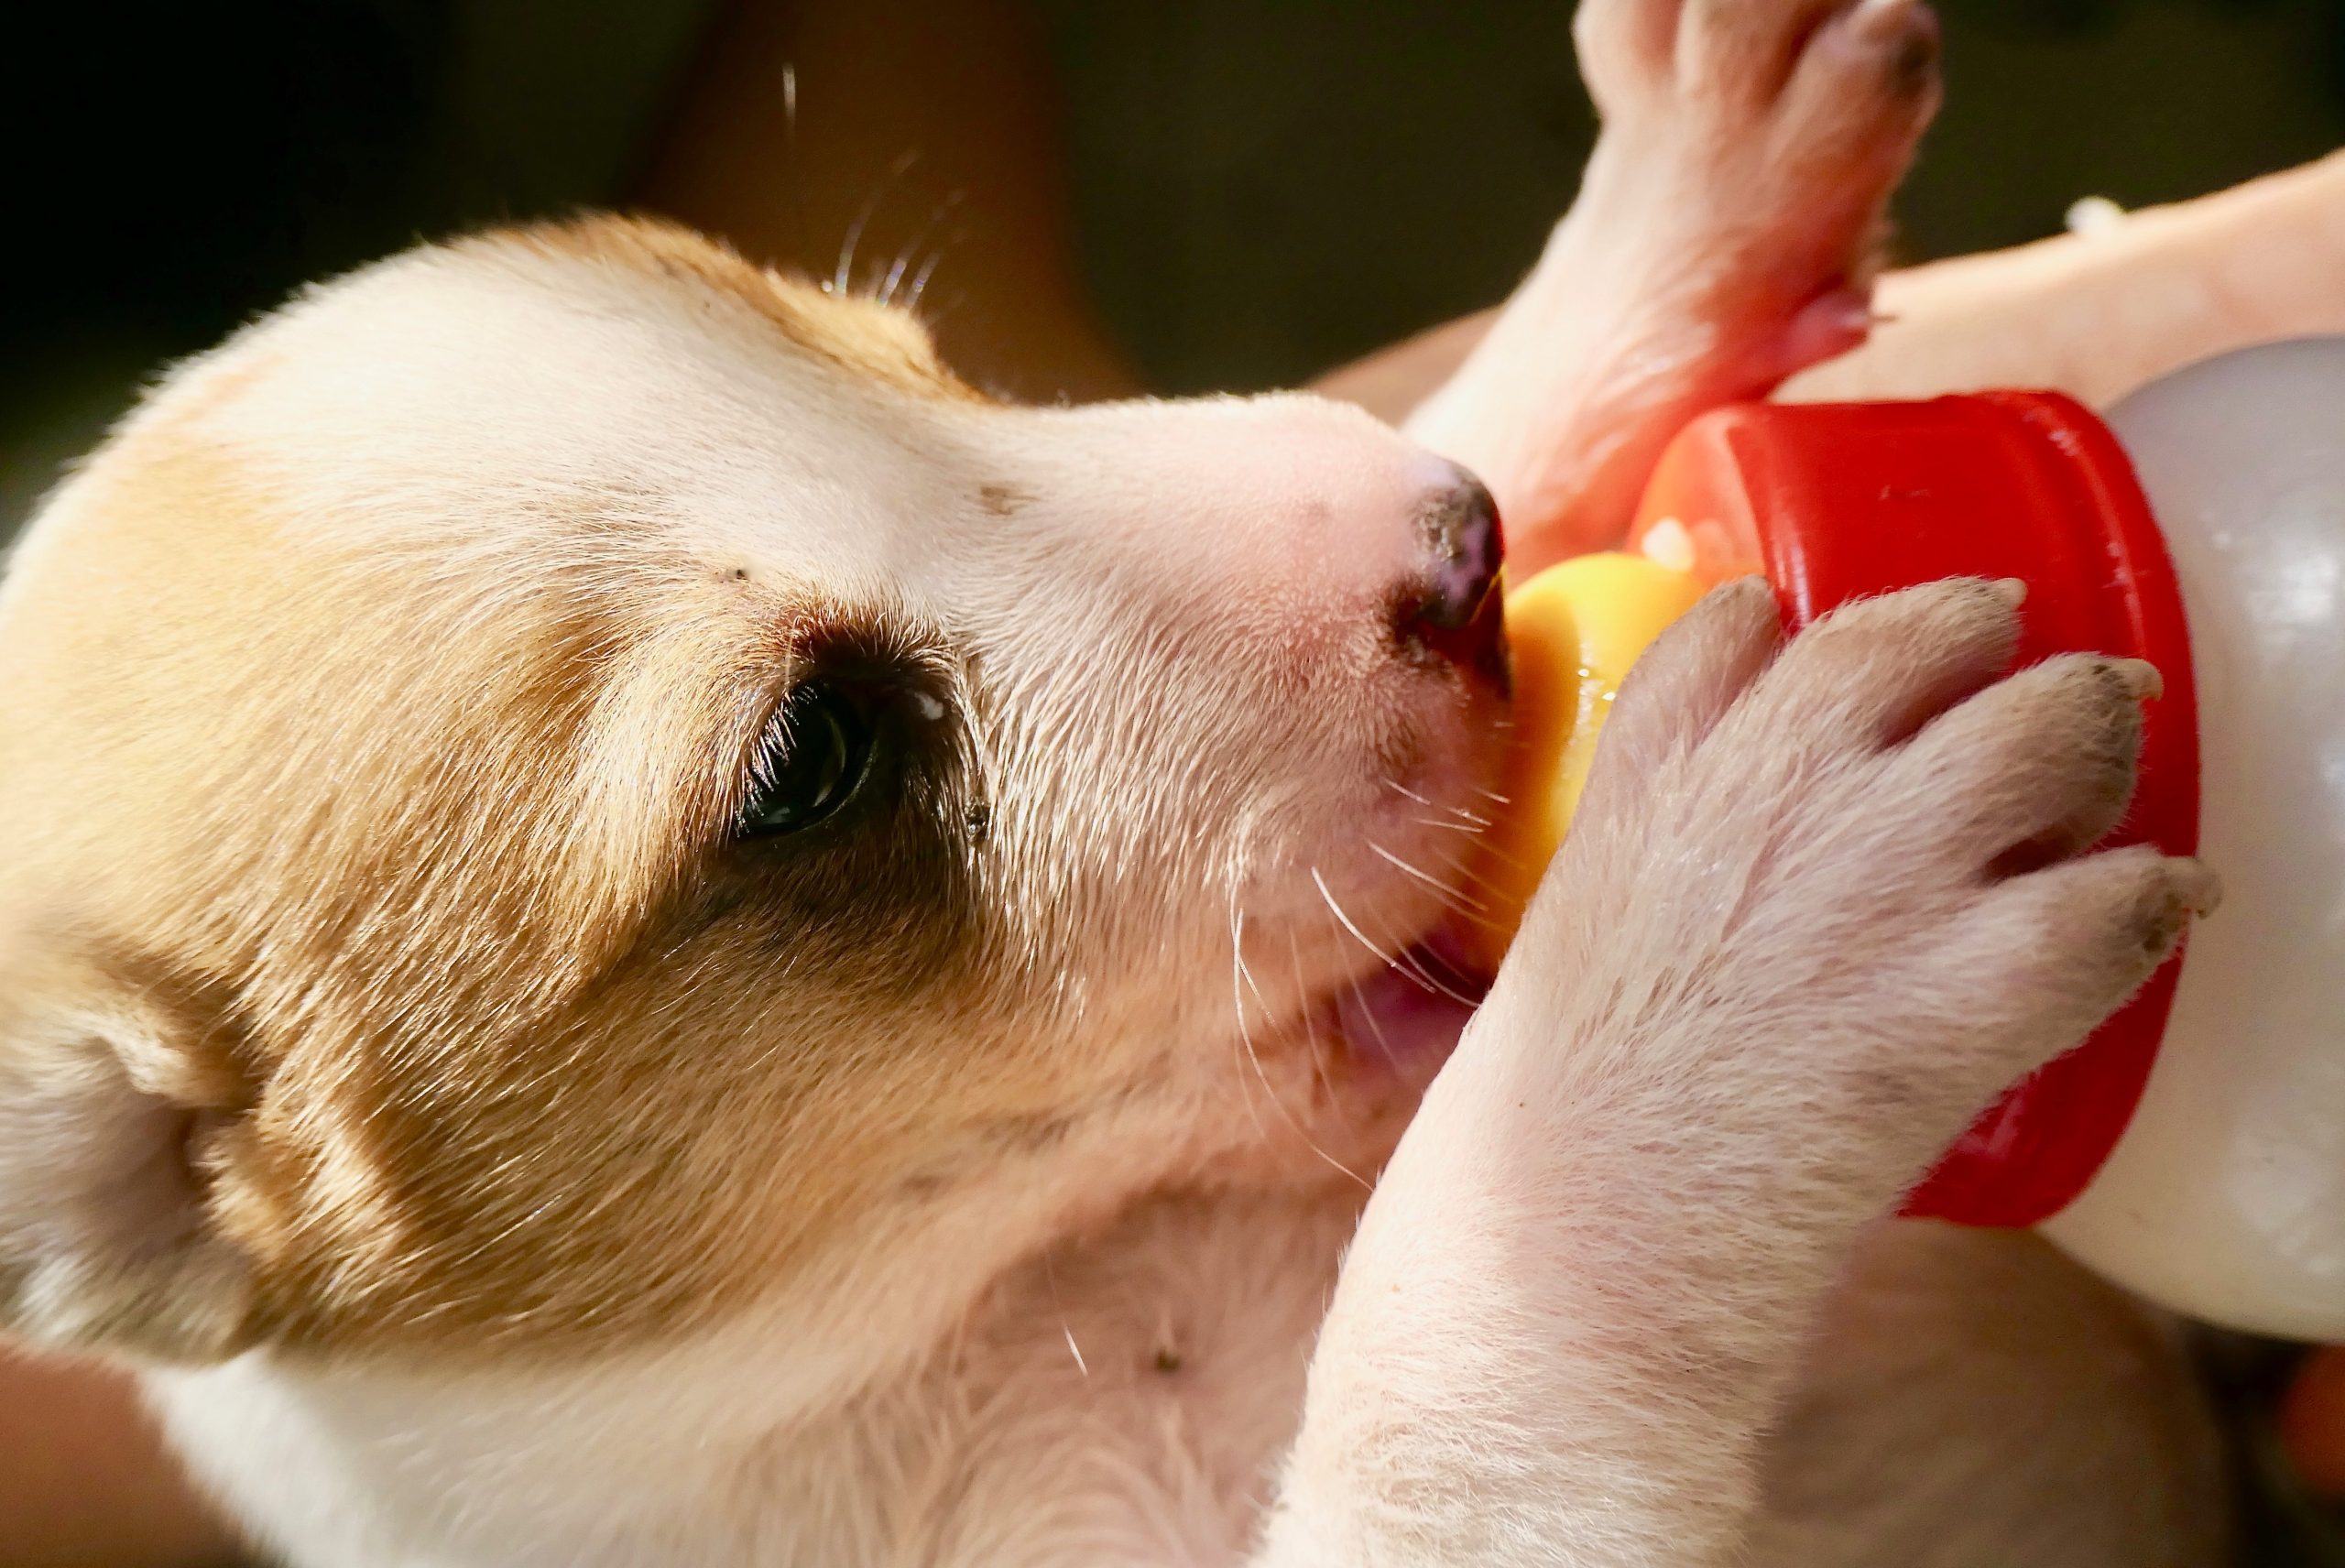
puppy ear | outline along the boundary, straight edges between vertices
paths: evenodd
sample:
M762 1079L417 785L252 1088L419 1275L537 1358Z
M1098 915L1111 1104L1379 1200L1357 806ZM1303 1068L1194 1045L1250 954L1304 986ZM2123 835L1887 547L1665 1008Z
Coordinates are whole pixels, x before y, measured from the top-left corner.
M252 1286L247 1260L220 1235L210 1212L202 1146L240 1099L216 1014L208 1017L200 998L86 959L13 947L0 964L0 1328L49 1346L121 1351L173 1360L213 1360L234 1353L248 1339Z

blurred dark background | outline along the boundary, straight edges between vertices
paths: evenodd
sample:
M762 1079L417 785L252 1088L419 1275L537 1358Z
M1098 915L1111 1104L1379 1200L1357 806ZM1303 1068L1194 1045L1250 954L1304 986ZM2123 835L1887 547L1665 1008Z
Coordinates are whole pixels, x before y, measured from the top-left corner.
M1100 329L1062 359L1168 392L1289 383L1505 294L1568 199L1594 130L1568 49L1568 0L0 0L0 127L7 162L0 319L0 539L160 364L202 348L308 280L454 229L606 203L738 212L781 254L824 272L867 219L856 277L869 287L902 259L937 271L921 303L981 345L986 315L1030 286ZM1912 261L2051 234L2077 198L2098 194L2127 207L2200 194L2345 145L2345 0L1935 0L1946 25L1948 103L1897 207L1900 256ZM2289 1502L2250 1519L2264 1562L2345 1563L2334 1525ZM1008 214L998 188L954 203L955 181L1025 155L1053 166L1034 207ZM2263 1409L2282 1365L2259 1361L2226 1384L2231 1402ZM757 107L784 100L783 60L797 66L803 126ZM988 231L1015 221L1041 247L1001 249L986 273ZM800 169L820 164L830 189L802 196Z
M303 281L455 227L636 199L647 160L744 0L232 0L208 5L16 2L7 8L8 284L0 299L0 530L5 530L158 363L203 346ZM1294 381L1438 319L1495 301L1526 265L1571 189L1593 129L1569 54L1566 0L1033 0L1028 24L1053 75L1081 274L1113 338L1149 384L1168 391ZM1898 207L1901 254L1919 259L2051 234L2074 199L2099 193L2127 206L2196 194L2318 155L2345 141L2345 0L1936 0L1947 29L1948 105ZM873 0L841 12L876 40L936 9ZM919 207L936 198L916 173L874 197ZM981 234L987 214L974 201L953 212L954 234ZM928 304L953 309L949 248ZM798 87L811 104L825 85L811 67Z

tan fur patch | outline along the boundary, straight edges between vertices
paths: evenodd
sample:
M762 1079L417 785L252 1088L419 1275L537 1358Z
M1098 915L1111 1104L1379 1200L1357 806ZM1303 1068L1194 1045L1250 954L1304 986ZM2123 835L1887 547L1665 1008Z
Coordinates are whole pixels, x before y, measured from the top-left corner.
M906 312L855 295L834 293L805 280L756 267L728 248L695 233L658 220L598 214L495 234L479 243L501 252L516 245L702 288L748 307L782 330L791 342L853 373L915 395L984 400L983 396L951 374L936 356L932 340Z

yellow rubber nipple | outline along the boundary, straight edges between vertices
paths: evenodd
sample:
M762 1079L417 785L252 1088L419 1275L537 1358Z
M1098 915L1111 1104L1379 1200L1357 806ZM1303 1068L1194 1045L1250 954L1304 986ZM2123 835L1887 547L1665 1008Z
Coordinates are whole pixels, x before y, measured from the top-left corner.
M1696 578L1641 555L1607 552L1578 557L1546 569L1507 595L1505 613L1514 675L1514 745L1499 790L1508 800L1486 839L1475 893L1489 901L1489 923L1477 925L1476 957L1495 970L1580 799L1605 717L1629 669L1664 627L1690 608L1704 592Z

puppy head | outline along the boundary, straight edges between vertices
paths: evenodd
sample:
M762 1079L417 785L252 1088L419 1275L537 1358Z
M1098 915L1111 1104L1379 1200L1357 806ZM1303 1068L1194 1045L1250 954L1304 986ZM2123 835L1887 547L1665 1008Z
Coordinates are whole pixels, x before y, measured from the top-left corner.
M423 249L317 291L170 376L45 507L0 598L7 714L0 752L0 1310L36 1335L202 1357L259 1341L312 1352L506 1355L657 1339L768 1299L819 1303L823 1332L851 1334L905 1268L946 1302L1054 1232L1148 1184L1324 1173L1314 1148L1367 1159L1431 1062L1357 1051L1364 979L1437 921L1503 697L1472 528L1477 491L1363 417L1303 398L1030 410L993 405L943 372L911 318L776 278L676 232L608 221Z

